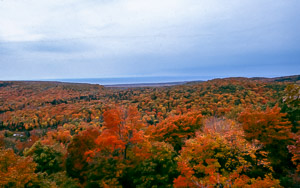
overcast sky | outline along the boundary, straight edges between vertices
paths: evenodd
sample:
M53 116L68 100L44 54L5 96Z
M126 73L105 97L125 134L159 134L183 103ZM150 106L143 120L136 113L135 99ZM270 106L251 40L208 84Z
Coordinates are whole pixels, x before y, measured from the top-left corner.
M215 77L234 76L279 76L300 74L300 0L294 0L187 0L25 0L0 0L0 80L33 79L78 78L123 77L134 76L211 76Z

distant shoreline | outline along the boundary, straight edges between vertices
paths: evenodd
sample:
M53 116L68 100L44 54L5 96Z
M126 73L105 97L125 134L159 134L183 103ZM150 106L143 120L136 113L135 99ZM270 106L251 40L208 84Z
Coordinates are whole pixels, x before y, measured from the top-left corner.
M205 82L210 80L219 79L247 79L259 81L272 82L291 82L295 83L300 84L300 75L289 75L291 76L271 77L233 77L218 78L208 79L189 79L179 78L183 80L173 81L159 79L163 77L145 77L146 79L134 77L130 78L115 78L83 79L55 79L43 80L45 79L39 80L0 80L0 85L2 81L3 82L27 82L31 83L36 82L44 82L42 83L51 82L55 82L61 84L65 83L72 84L85 84L100 85L107 88L126 88L149 87L164 87L180 85L188 84ZM169 78L171 77L166 77Z
M141 87L159 87L172 86L185 84L191 81L183 81L181 82L173 82L157 83L140 83L124 84L117 84L103 85L104 87L113 88L124 88ZM192 82L194 82L193 80ZM201 82L200 80L199 82Z
M184 83L196 81L200 80L203 81L209 80L214 78L215 77L195 76L185 76L187 77L179 76L155 76L151 77L135 77L103 78L89 78L67 79L53 79L48 81L55 81L73 83L79 83L98 84L107 87L151 87L170 86L184 84Z

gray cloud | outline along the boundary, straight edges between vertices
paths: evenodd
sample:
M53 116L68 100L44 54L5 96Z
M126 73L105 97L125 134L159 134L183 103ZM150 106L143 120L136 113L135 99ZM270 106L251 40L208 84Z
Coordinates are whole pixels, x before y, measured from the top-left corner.
M246 1L234 0L226 2L219 0L204 1L188 0L158 0L148 1L144 0L106 1L67 0L63 1L56 0L46 1L32 0L24 1L13 0L9 1L0 1L0 71L0 79L25 79L83 77L146 75L188 75L213 74L233 76L239 74L250 75L293 74L297 73L299 66L296 62L300 62L300 58L297 54L300 50L300 17L299 12L300 4L298 0L284 1L260 0ZM266 69L273 72L260 71Z

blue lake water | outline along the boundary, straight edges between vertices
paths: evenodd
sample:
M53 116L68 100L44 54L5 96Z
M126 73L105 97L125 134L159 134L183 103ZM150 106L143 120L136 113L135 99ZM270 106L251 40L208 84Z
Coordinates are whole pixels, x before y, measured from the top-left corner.
M155 76L156 77L129 77L109 78L88 78L68 79L56 79L46 80L49 81L59 81L63 82L80 83L100 84L101 85L108 85L129 84L135 84L154 83L164 83L173 82L194 81L205 81L211 79L215 78L214 77L194 76L184 76L186 77L180 76L177 77L173 76L163 76L159 77Z

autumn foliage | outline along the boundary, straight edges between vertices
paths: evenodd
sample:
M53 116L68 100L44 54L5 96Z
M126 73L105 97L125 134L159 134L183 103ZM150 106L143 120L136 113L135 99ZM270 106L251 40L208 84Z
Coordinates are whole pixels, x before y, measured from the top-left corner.
M32 158L28 157L22 157L15 154L11 149L6 149L8 150L1 150L0 155L0 186L3 187L15 187L20 188L25 186L30 186L34 183L33 182L37 180L37 175L34 173L36 168L36 164L32 162Z
M103 113L104 124L104 128L102 132L95 141L97 145L97 151L102 152L100 151L112 153L115 151L121 154L125 160L127 156L127 150L130 148L143 141L144 132L141 130L145 126L141 120L141 118L137 109L131 106L127 111L123 110L120 108L109 109Z
M284 118L287 115L280 112L281 109L277 106L273 108L267 108L266 111L248 109L241 113L239 119L242 123L242 126L245 132L245 136L249 141L258 140L265 145L276 144L281 141L287 141L291 139L291 127L292 127L291 123Z
M0 82L0 187L160 187L295 187L299 181L299 85L268 79L227 78L210 80L205 82L193 82L181 85L166 87L149 87L113 88L90 84L77 84L54 82Z
M218 186L225 187L255 187L256 181L259 182L266 187L279 187L279 181L271 177L272 168L264 155L264 157L258 157L261 153L258 148L249 143L244 139L241 131L237 130L237 128L231 125L226 131L218 131L214 130L209 127L203 132L198 132L196 137L187 141L178 158L178 168L180 169L181 175L174 180L175 187L214 187ZM263 169L265 173L257 175L252 173L258 169ZM260 186L258 182L256 186Z
M153 139L159 141L164 141L171 144L177 151L181 149L181 148L184 143L184 141L195 136L195 132L201 128L203 124L203 117L200 112L188 112L188 113L181 115L171 116L165 119L165 120L158 124L154 127L150 127L150 134Z

